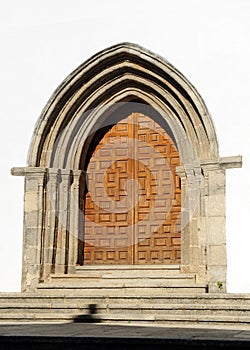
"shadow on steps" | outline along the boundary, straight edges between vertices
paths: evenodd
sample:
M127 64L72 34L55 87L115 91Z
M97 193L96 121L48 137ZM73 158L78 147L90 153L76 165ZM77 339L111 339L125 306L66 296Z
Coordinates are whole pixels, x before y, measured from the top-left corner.
M94 315L97 313L97 305L95 304L89 304L88 309L89 307L89 312L86 314L81 315L77 315L73 320L74 323L100 323L101 321L102 320L98 318Z

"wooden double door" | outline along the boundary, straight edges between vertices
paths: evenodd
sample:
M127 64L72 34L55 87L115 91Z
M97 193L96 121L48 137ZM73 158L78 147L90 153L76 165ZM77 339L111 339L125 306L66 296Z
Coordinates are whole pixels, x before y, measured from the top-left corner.
M122 264L180 264L180 227L181 195L180 180L175 170L180 162L178 151L174 143L162 126L146 115L139 113L133 113L109 128L93 151L87 169L87 184L84 196L84 236L83 261L85 265Z

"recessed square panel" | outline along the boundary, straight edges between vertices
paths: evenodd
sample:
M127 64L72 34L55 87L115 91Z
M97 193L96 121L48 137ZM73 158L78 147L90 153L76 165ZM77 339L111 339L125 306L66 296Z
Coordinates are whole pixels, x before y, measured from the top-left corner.
M120 138L120 142L123 143L128 143L128 137L126 136L121 135Z
M119 260L127 260L128 259L128 255L127 251L120 251L119 254Z
M150 147L145 145L145 146L138 147L138 153L139 155L143 155L146 156L144 155L149 155L151 150Z
M155 238L154 241L154 245L157 246L166 246L166 240L163 238Z
M124 156L128 156L128 148L122 147L124 148L116 148L115 151L115 155L118 157Z
M107 139L107 143L112 143L110 144L115 143L116 139L116 137L112 136L108 136Z
M90 246L95 246L95 240L93 239L84 239L84 243L87 247Z
M118 213L120 214L116 214L116 221L118 222L123 221L127 221L127 213Z
M155 205L157 208L161 208L166 209L167 205L167 201L164 199L157 199L155 203Z
M151 251L150 254L152 260L160 259L159 258L159 251Z
M99 242L99 246L102 247L110 247L110 242L111 244L110 240L106 239L100 239Z
M116 132L123 131L127 131L128 129L128 124L126 123L119 122L121 123L116 124Z
M114 244L115 248L124 247L122 248L127 247L128 244L127 239L115 239Z
M103 195L103 188L100 188L96 187L95 189L95 193L96 197L102 197Z
M149 238L147 239L139 240L139 244L138 242L139 247L148 246L150 246L150 239Z
M95 182L98 183L103 183L104 178L103 175L104 174L96 174L95 177Z
M172 238L172 245L180 245L181 241L180 242L180 238Z
M113 172L108 172L107 176L108 180L107 178L108 182L108 183L113 182L116 180L116 174Z
M144 251L139 251L138 255L138 259L141 260L146 260L146 252Z
M172 253L172 251L170 250L164 250L163 252L163 256L164 260L167 259L165 260L170 259L171 259Z
M116 229L116 227L112 226L108 226L106 229L107 234L110 235L115 235Z
M147 140L147 136L144 134L140 134L142 135L138 135L138 137L139 141L144 142L148 141Z
M110 214L100 214L100 221L103 222L110 222L111 216Z
M158 141L159 139L159 134L157 133L150 133L150 141Z
M104 252L102 251L96 251L95 250L94 255L95 260L103 260L104 254Z
M111 148L108 148L104 149L106 148L101 148L100 151L100 157L110 157L112 156L112 152Z

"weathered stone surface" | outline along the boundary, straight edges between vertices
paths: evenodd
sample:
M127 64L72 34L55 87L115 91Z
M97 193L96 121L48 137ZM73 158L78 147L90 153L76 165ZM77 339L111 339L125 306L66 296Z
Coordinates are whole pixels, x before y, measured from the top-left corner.
M213 171L209 171L209 179L208 177L209 182L208 187L209 185L209 196L214 195L218 195L220 194L224 196L225 194L225 170L217 170Z
M38 181L37 177L28 177L30 178L26 179L25 184L25 191L28 192L36 192L38 188Z
M222 244L220 245L214 245L208 246L208 264L212 266L217 266L219 270L219 266L225 266L226 258L226 244Z
M214 216L216 217L210 217L206 218L206 224L209 229L210 234L207 237L207 241L208 245L213 245L217 246L222 245L226 245L226 234L225 221L225 217L220 217Z
M219 269L217 266L210 266L209 271L209 275L210 283L215 283L216 285L217 291L218 293L220 289L218 283L218 282L222 282L223 284L223 289L225 292L226 284L226 272L227 266L225 265L220 265Z
M206 216L209 217L225 217L226 210L225 195L221 194L213 194L213 195L206 197Z
M27 212L35 211L39 209L39 204L40 206L39 199L39 193L37 192L26 192L25 194L24 211Z
M25 245L30 248L31 247L37 247L40 242L38 241L38 237L37 232L38 228L36 227L32 227L34 228L27 227L25 231Z
M37 211L33 210L35 211L29 211L25 212L24 217L25 225L30 228L31 227L32 227L36 228L38 225L39 224L38 219Z

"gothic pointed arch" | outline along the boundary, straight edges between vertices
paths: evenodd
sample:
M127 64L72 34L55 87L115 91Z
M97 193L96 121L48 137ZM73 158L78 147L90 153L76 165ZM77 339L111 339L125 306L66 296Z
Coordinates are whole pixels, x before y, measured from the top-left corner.
M79 234L81 227L81 214L78 206L81 199L82 183L86 183L86 170L88 155L88 149L96 136L96 131L110 125L110 118L115 112L132 107L131 113L138 113L146 108L145 117L149 116L167 131L171 144L179 153L180 163L173 165L174 170L181 179L181 208L180 212L181 240L181 254L180 267L182 272L196 274L197 281L206 283L211 291L217 290L217 281L221 281L225 286L226 280L225 192L225 168L241 166L241 157L220 158L215 130L211 117L203 100L192 84L173 66L163 58L137 45L129 43L122 43L101 51L89 59L69 75L56 90L45 107L36 125L29 150L26 168L14 168L12 174L25 176L23 266L23 290L33 290L53 273L75 273L76 265L79 261Z
M76 152L75 148L80 134L83 144L85 139L83 128L87 132L96 122L100 113L104 113L109 106L122 101L136 98L152 106L172 122L179 130L180 145L184 134L188 136L192 143L199 159L218 159L218 144L213 124L208 111L202 99L197 91L191 84L180 72L164 59L137 45L126 43L122 43L109 48L95 55L69 75L52 96L44 110L37 124L29 151L28 162L29 166L35 166L71 168L75 167L73 156ZM178 138L178 130L175 130L177 140ZM89 114L93 115L89 118Z

